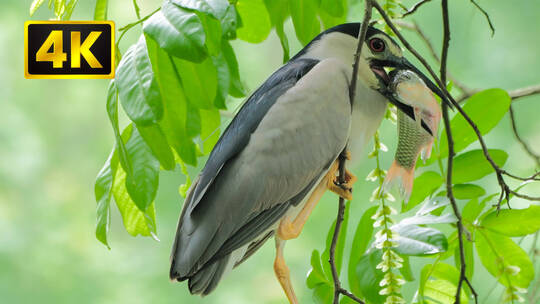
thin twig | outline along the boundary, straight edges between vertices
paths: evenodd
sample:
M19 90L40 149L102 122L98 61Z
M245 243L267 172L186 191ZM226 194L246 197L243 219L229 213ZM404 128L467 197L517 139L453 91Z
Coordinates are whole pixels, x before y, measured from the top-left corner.
M517 129L513 107L511 104L509 108L510 119L512 127L513 132L518 142L521 144L523 148L527 153L535 162L537 167L540 168L540 155L536 154L529 146L521 137Z
M421 8L419 7L427 3L432 0L421 0L423 1L419 1L409 10L403 14L403 18L407 17L407 16L415 13L417 9Z
M402 17L405 17L412 14L416 12L416 10L422 6L422 5L427 3L431 1L432 0L422 0L413 5L413 7L403 14Z
M536 173L528 177L521 177L510 173L504 170L502 170L502 172L503 174L515 179L523 181L540 181L540 178L537 177L540 175L540 172L536 172Z
M336 223L333 234L329 254L329 262L331 267L334 286L334 291L333 304L339 304L340 293L359 303L365 303L342 287L336 265L335 264L335 251L344 216L345 206L345 200L340 196L339 201L338 214L336 219ZM365 39L369 22L371 18L372 7L370 1L366 1L364 18L359 30L358 45L354 57L351 82L349 88L349 96L351 105L353 105L356 92L356 87L360 55ZM345 183L345 165L347 149L347 145L339 156L339 170L338 183L341 185Z
M487 20L492 33L492 35L493 37L495 33L495 29L493 25L490 17L488 13L474 0L470 0L473 5L474 5L483 13Z
M460 261L460 276L458 281L454 303L459 304L461 299L461 289L464 281L468 284L475 297L475 303L477 303L477 296L475 291L466 276L466 263L464 249L463 231L464 229L461 214L457 205L457 203L453 193L453 185L452 181L453 173L453 162L455 154L454 145L448 112L448 105L443 102L442 105L443 118L445 126L445 130L447 135L448 148L447 169L447 176L446 180L447 196L450 200L453 211L457 219L457 228L459 245ZM446 83L447 69L447 63L449 44L451 38L449 20L448 4L447 0L442 0L441 4L442 8L443 26L443 42L440 69L440 75L442 83Z
M139 24L145 21L149 18L156 13L161 10L161 6L149 14L142 18L134 22L128 24L118 29L119 33L120 31L121 33L115 44L117 57L118 61L119 62L121 58L121 54L119 48L120 41L121 41L123 37L130 29Z
M515 100L519 98L537 94L540 94L540 84L536 85L535 85L522 88L514 90L508 91L509 94L512 99Z
M509 95L512 100L512 102L514 102L518 99L529 96L540 94L540 84L536 84L538 85L532 85L530 86L507 91ZM456 100L460 103L462 102L474 94L479 92L483 90L479 89L471 89L468 93L466 92Z
M441 61L437 53L433 44L430 40L425 33L416 22L417 21L408 22L401 20L394 20L394 23L398 25L403 28L410 30L416 33L426 45L432 56L440 66ZM446 73L447 78L451 80L454 86L458 88L465 95L470 96L480 90L475 90L470 88L460 81L455 77L448 71Z

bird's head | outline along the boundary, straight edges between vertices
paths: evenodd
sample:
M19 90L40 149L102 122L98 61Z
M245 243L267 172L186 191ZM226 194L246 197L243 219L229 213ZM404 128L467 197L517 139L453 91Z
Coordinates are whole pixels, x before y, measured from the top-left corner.
M422 72L405 58L399 45L390 37L385 33L373 27L368 27L359 62L358 79L367 88L378 91L381 94L390 102L410 116L412 115L412 108L396 99L390 87L390 78L388 74L392 69L404 69L413 71L423 80L428 87L446 103L450 104L447 98L440 89ZM298 54L292 60L299 58L314 58L320 60L331 57L341 59L346 65L351 65L358 43L358 36L360 28L360 23L349 23L336 26L327 30L316 37Z

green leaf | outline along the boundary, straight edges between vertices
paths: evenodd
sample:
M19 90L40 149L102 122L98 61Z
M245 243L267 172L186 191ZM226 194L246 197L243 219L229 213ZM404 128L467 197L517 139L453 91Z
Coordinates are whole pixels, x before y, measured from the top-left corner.
M212 7L210 4L221 4L226 6L226 1L217 1L197 0L172 0L173 3L183 8L200 12L210 15L217 19L219 17L216 12Z
M264 0L265 5L270 17L272 26L274 27L277 35L280 40L281 45L283 50L283 63L288 62L290 54L289 56L290 51L289 46L288 39L284 31L284 23L287 18L289 14L289 0Z
M403 259L402 266L399 270L405 280L411 282L415 280L413 274L410 263L410 259L409 256L403 255L400 257Z
M532 205L525 209L508 209L500 210L500 212L494 211L489 214L482 220L481 225L487 229L507 236L514 237L523 236L535 233L540 229L540 206Z
M453 174L453 183L457 184L466 183L478 180L494 172L489 162L485 158L482 150L472 150L459 155L454 159ZM508 155L505 151L493 149L490 149L489 152L494 162L501 168L506 162Z
M395 249L396 252L401 254L408 255L421 256L434 254L446 251L448 246L447 239L443 233L433 228L423 227L412 225L396 225L390 229L393 231L397 232L398 236L394 240L398 245Z
M237 29L237 34L238 38L251 43L259 43L265 40L268 36L271 30L271 25L270 18L263 2L263 0L238 0L236 6L237 11L243 26Z
M313 295L314 302L318 304L324 304L331 303L333 299L334 294L333 293L333 286L329 284L319 284L314 288Z
M94 20L107 20L108 4L108 0L97 0L96 3L94 11Z
M347 3L346 1L342 0L321 0L320 9L325 12L334 17L340 17L344 16Z
M478 199L474 199L470 200L465 206L462 213L462 216L465 221L473 224L480 214L485 207L485 201L480 202L479 204Z
M308 273L306 281L306 285L311 289L315 288L318 284L325 283L329 283L327 278L322 267L320 255L318 250L313 250L311 257L311 265L312 267Z
M455 223L457 220L453 213L448 213L439 216L431 214L419 214L409 217L405 218L393 227L398 228L399 226L416 225L436 224L451 223Z
M186 133L188 137L193 138L199 135L201 131L201 120L200 116L199 109L190 103L188 102L187 106Z
M453 266L440 262L433 265L427 264L422 270L419 292L420 295L428 297L433 300L440 301L436 303L446 303L450 304L454 303L454 299L457 289L457 285L459 277L459 271ZM460 296L461 303L469 303L463 287ZM435 280L430 280L431 276Z
M330 282L325 275L321 262L321 258L319 253L317 250L313 250L311 258L311 265L312 267L308 273L306 281L306 285L313 290L313 298L317 304L318 303L324 304L333 298L333 287Z
M468 98L463 109L476 124L482 135L489 133L499 122L507 112L510 106L511 100L507 92L501 89L488 89L475 94ZM451 120L452 135L456 139L460 139L455 141L454 146L455 152L461 151L477 140L477 136L462 115L458 114ZM441 146L440 149L442 157L447 157L448 153L446 133L443 131L440 142Z
M203 13L220 21L223 35L226 39L236 39L236 28L238 24L237 15L234 3L228 1L218 0L172 0L173 3L183 8Z
M222 40L222 51L229 68L230 74L230 89L229 94L234 97L240 98L245 96L246 92L244 87L240 79L239 72L238 64L235 53L232 48L228 41Z
M119 166L114 178L113 191L114 199L122 217L124 226L126 230L130 235L135 236L139 235L146 236L152 236L155 238L156 229L155 216L155 209L153 203L149 205L145 212L141 211L130 198L125 185L126 183L126 174L122 168Z
M223 13L223 17L220 17L221 22L221 26L224 38L229 39L236 39L236 31L239 24L238 15L235 4L230 4ZM214 0L219 1L221 0Z
M62 19L65 20L69 20L71 17L73 11L75 7L78 2L78 0L70 0L66 6L64 15L63 15Z
M182 88L179 76L176 68L173 63L172 57L162 49L158 47L157 43L152 39L148 37L147 41L150 57L159 89L163 98L164 112L162 121L160 123L161 128L168 142L174 149L184 162L191 165L196 165L197 159L195 145L191 139L187 137L186 131L187 107L187 99Z
M220 114L218 110L200 110L201 124L201 139L203 143L202 149L204 154L209 154L218 140L220 135Z
M527 288L534 277L534 268L530 259L526 252L510 238L506 236L485 230L477 229L481 233L477 233L475 243L477 251L482 263L489 272L503 285L508 287L513 286L523 288Z
M141 211L145 211L155 198L157 191L159 180L159 162L153 155L150 149L141 136L137 127L133 127L133 130L129 139L126 143L126 148L128 156L132 165L132 172L126 171L126 187L129 194L134 203Z
M65 10L65 0L54 0L54 10L55 16L59 19L64 14Z
M34 16L33 15L36 11L44 2L44 0L35 0L31 3L29 11L30 16Z
M196 62L200 62L207 57L207 51L205 45L206 38L203 25L197 14L184 9L166 0L161 9L144 22L143 29L144 33L154 39L158 44L170 54L179 58Z
M177 68L182 84L185 89L185 94L189 102L198 108L207 109L212 109L214 106L214 100L216 97L218 81L216 68L213 63L210 57L200 63L195 63L176 58L172 58Z
M298 0L294 1L290 1L290 11L291 15L297 38L303 45L307 45L312 39L320 33L320 24L317 18L317 14L318 6L316 0Z
M161 99L160 92L154 77L151 64L148 56L145 38L141 36L138 42L130 47L123 56L116 73L116 83L123 108L130 119L138 125L147 125L158 122L162 118L163 112L163 107L161 103Z
M486 191L481 187L477 185L471 184L457 184L453 185L453 193L456 199L471 199L480 197L484 195L485 195Z
M107 110L108 116L112 126L115 137L116 144L116 148L118 152L119 158L122 165L125 170L131 172L131 164L129 159L127 153L125 146L120 133L118 119L118 92L116 84L114 80L111 80L109 84L107 102ZM131 129L128 130L130 136Z
M115 176L118 165L118 158L115 149L112 150L104 166L99 172L95 182L94 190L96 202L98 203L97 207L96 216L97 217L95 234L97 239L110 249L107 238L107 236L110 224L110 202L112 194L113 178Z
M450 304L455 303L455 297L457 289L457 286L446 280L438 279L433 280L428 280L425 285L424 290L424 296L425 296L435 301L435 303ZM460 297L461 303L468 304L468 299L464 293L463 294L463 288Z
M210 55L216 55L220 53L221 49L221 41L222 33L220 21L211 16L206 15L201 13L197 13L197 15L201 21L205 32L206 38L205 42Z
M431 171L426 171L416 178L415 177L412 193L409 202L406 204L402 205L402 213L410 210L422 202L430 195L435 191L443 184L444 180L437 172Z
M321 0L321 4L319 8L319 17L323 24L325 29L327 29L337 25L345 23L347 20L347 7L348 5L347 0Z
M217 0L172 0L173 3L183 8L199 12L220 21L223 32L223 36L228 39L232 39L236 38L237 16L234 3L229 3L229 1ZM221 34L221 29L218 33Z
M362 256L357 264L356 271L358 282L360 282L360 287L361 293L369 303L378 304L385 302L385 297L379 294L380 289L379 282L383 279L384 273L375 267L380 263L382 256L381 250L375 250L371 252Z
M220 53L219 55L212 58L213 63L217 70L217 89L216 96L214 100L214 106L220 109L226 109L226 102L229 91L230 84L231 80L229 67L223 53Z
M376 212L379 207L377 206L373 206L365 211L360 220L355 232L350 255L349 260L348 272L348 276L349 284L353 293L358 294L360 293L360 283L356 275L356 266L360 258L366 250L373 234L373 226L374 220L371 218Z
M175 161L173 153L170 147L166 137L159 124L153 124L148 126L138 126L137 128L141 136L150 149L153 155L157 158L163 169L168 170L173 170L175 167Z

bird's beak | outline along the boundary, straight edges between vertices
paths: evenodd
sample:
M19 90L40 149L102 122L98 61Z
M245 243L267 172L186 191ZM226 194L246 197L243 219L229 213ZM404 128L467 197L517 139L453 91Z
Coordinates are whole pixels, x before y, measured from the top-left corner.
M436 85L423 73L406 59L407 58L394 56L386 60L372 59L369 66L379 79L380 84L379 91L384 95L388 97L390 102L394 103L398 108L402 108L397 104L401 102L389 97L391 94L389 86L390 82L390 78L384 69L385 68L391 68L411 70L421 78L430 90L441 98L442 102L446 103L452 109L452 105L448 98L437 85Z

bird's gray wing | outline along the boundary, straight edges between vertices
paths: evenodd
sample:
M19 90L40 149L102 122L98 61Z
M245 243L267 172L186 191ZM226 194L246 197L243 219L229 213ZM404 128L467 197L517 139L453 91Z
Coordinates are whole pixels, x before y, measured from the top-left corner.
M250 137L261 121L264 116L280 96L296 84L296 82L314 67L320 61L312 59L302 59L286 64L268 78L248 99L226 129L214 147L199 177L199 181L193 189L192 199L187 210L190 213L198 204L206 191L227 161L235 156L242 151L249 141Z
M336 60L327 59L316 64L301 78L281 92L279 88L281 83L260 93L261 98L275 98L244 143L232 136L227 139L238 144L243 143L244 147L230 146L222 137L220 149L227 152L237 151L234 155L223 162L211 180L201 175L187 202L179 223L172 255L171 278L183 280L193 274L214 258L227 255L233 250L249 243L278 221L291 205L302 200L326 171L344 147L349 133L351 109L348 97L348 69ZM211 157L224 157L214 150ZM263 104L266 100L256 100L254 105ZM196 193L200 186L204 190L202 194ZM231 133L237 126L227 128ZM198 206L191 206L195 201Z

